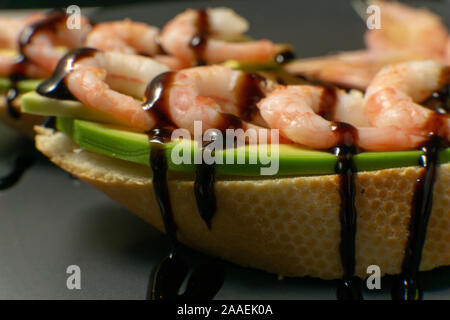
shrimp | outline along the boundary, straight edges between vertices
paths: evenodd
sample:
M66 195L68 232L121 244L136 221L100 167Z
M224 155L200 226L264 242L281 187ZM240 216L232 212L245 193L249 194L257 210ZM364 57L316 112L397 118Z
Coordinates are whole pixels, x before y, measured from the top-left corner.
M17 64L20 58L21 57L14 56L0 55L0 76L6 77L11 75L17 72ZM48 77L51 73L31 63L24 62L20 69L21 73L31 78L44 78Z
M445 45L448 34L447 28L439 16L425 9L414 8L397 2L379 1L375 1L374 4L380 7L380 12L381 28L367 31L365 35L366 46L371 50L379 51L390 50L403 50L421 53L425 54L429 59L433 58L440 59L444 56L445 50Z
M152 129L156 123L156 119L149 113L143 110L140 102L132 97L143 98L145 94L145 89L148 83L157 75L168 70L167 67L156 62L152 59L146 57L115 52L104 52L98 51L94 55L78 59L74 64L72 69L65 79L67 87L69 90L78 100L91 107L107 113L120 120L129 126L137 129L141 131L146 131Z
M88 34L85 41L86 46L95 48L106 51L114 51L131 54L140 54L153 57L157 61L168 66L171 70L179 70L189 66L178 59L176 57L162 54L158 39L159 33L159 28L140 22L136 22L126 19L125 20L100 23L94 26L92 30Z
M132 54L137 54L141 53L152 56L159 53L159 46L157 40L159 29L142 22L135 22L128 19L125 19L120 21L106 22L95 25L86 37L85 45L91 47L106 51L115 51Z
M242 77L247 73L239 70L233 70L224 66L215 65L190 68L176 72L170 84L168 93L169 101L168 115L171 121L178 126L194 132L194 120L201 120L204 131L211 128L219 128L226 124L231 120L227 115L232 115L236 117L241 117L241 111L238 105L238 92ZM260 90L264 89L262 82Z
M368 50L361 50L357 51L344 52L328 56L300 59L287 64L284 67L289 73L304 76L310 79L317 80L327 83L331 83L346 88L353 88L363 90L369 85L376 73L386 65L420 58L419 54L405 51L395 51L375 52Z
M355 143L362 149L375 151L388 150L398 150L409 149L424 141L422 137L406 133L401 130L392 128L386 129L368 127L368 122L365 118L362 109L363 98L361 94L347 93L341 90L335 90L335 101L329 99L330 92L324 87L305 85L294 85L292 86L280 86L259 102L258 107L264 120L268 123L270 128L279 129L282 135L296 143L315 149L326 149L334 147L341 143L339 134L335 130L335 122L330 121L352 122L356 125L357 135ZM351 110L360 115L352 119L347 118L349 115L353 117ZM327 114L331 119L324 118Z
M430 130L430 126L436 125L430 122L435 114L435 111L423 107L419 103L423 101L433 93L445 85L450 84L450 67L446 67L434 61L429 60L427 61L417 61L402 63L386 67L377 74L369 86L366 92L364 105L364 109L372 125L377 127L386 128L390 127L419 132ZM446 115L442 115L445 121L437 134L450 139L450 118Z
M33 23L44 18L46 14L40 13L33 13L23 18L16 18L0 17L0 48L9 49L18 49L18 43L19 35L26 25Z
M189 9L178 15L164 26L160 36L160 40L163 47L168 53L178 58L188 64L193 65L198 60L210 64L219 63L231 59L248 63L263 63L269 61L275 57L284 47L275 44L268 40L232 42L230 41L242 38L244 33L248 28L248 24L246 20L238 15L230 9L224 8L212 8L201 11Z
M233 128L251 129L255 130L257 141L262 136L271 138L270 130L264 127L267 126L258 113L256 106L251 105L254 101L248 99L255 91L259 91L258 95L265 95L274 84L268 83L263 79L239 70L234 70L224 66L214 65L190 68L179 71L173 75L169 84L166 83L168 90L164 95L168 98L164 107L165 113L169 120L177 126L185 129L195 134L194 121L201 121L203 134L207 129L216 129L224 131ZM279 141L287 144L287 139ZM250 86L254 86L251 90L246 91ZM249 78L252 83L248 84ZM242 103L244 98L244 106Z
M82 16L80 20L80 28L71 29L67 28L66 24L67 16L61 12L49 13L47 17L28 26L21 33L21 42L25 43L21 49L23 54L29 61L45 70L52 72L56 66L63 53L56 48L56 46L64 46L70 49L81 47L84 38L91 26L87 18Z

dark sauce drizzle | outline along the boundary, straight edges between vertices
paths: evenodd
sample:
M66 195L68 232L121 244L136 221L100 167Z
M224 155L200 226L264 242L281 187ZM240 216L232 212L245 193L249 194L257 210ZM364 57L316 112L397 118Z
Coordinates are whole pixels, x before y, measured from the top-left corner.
M423 299L423 292L418 282L417 276L419 272L423 248L425 243L428 223L432 209L434 183L435 183L439 152L449 146L449 141L441 137L447 137L448 133L443 130L447 126L443 123L448 116L447 113L449 106L449 90L448 86L435 93L424 103L430 108L435 110L428 122L429 137L425 143L421 147L422 154L418 163L422 168L415 184L411 207L411 216L409 230L409 236L402 266L402 272L395 280L391 289L391 297L395 300L419 300Z
M17 86L17 82L26 78L25 75L25 71L27 60L24 50L25 48L31 41L36 32L40 30L47 29L51 30L54 29L55 24L66 18L66 14L61 10L53 10L47 14L47 17L30 25L25 27L21 32L19 36L19 56L16 60L12 74L9 77L11 83L6 98L7 109L10 116L15 119L20 118L21 112L13 107L13 102L19 94Z
M147 299L157 300L166 299L212 299L220 289L224 280L224 274L223 269L214 264L207 264L196 267L188 280L186 290L182 295L178 292L189 271L189 265L180 257L176 232L177 227L173 218L173 214L167 182L167 160L165 152L164 143L170 140L171 132L174 128L168 112L168 92L173 81L174 72L166 72L153 79L145 91L147 100L143 105L143 109L157 116L160 128L152 130L149 134L151 148L150 157L150 163L153 173L153 183L154 191L161 213L165 228L171 243L171 249L169 254L159 265L151 275L148 288Z
M36 90L36 92L44 96L52 98L70 100L76 100L74 96L70 92L67 87L64 80L68 74L72 71L74 63L81 58L93 56L97 51L97 49L85 47L86 48L80 48L70 51L63 56L59 61L51 77L40 83Z
M0 178L0 190L4 190L11 187L18 182L24 173L35 161L33 157L29 155L23 154L18 156L15 160L13 170L5 176Z
M333 130L339 139L338 147L334 148L334 153L338 158L335 169L335 173L339 175L339 192L341 200L340 210L341 232L340 255L344 273L343 278L339 281L337 291L337 298L340 300L362 300L362 293L361 282L359 278L355 276L355 243L357 214L355 204L355 175L357 171L352 157L357 153L357 149L355 145L358 138L356 128L346 123L338 122L333 124Z
M197 65L205 65L206 63L204 56L204 52L207 44L208 38L210 34L209 19L207 11L205 9L197 10L197 18L196 25L197 31L193 38L192 38L190 42L190 46L192 49L196 59Z
M9 76L10 83L10 87L7 93L6 98L6 104L8 112L11 118L16 119L20 118L21 114L19 110L15 108L13 104L15 99L18 97L19 93L18 87L17 86L17 82L25 78L24 76L19 73L14 73Z

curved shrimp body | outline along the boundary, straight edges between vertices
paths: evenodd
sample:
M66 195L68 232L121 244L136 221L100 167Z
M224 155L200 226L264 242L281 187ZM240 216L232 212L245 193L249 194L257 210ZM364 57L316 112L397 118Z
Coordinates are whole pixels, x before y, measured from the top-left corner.
M115 51L132 54L137 54L142 53L153 56L159 52L159 46L157 40L159 29L142 22L135 22L128 19L123 19L125 20L100 23L94 26L87 36L85 42L86 46L95 48L106 51Z
M160 38L162 46L167 52L185 62L192 65L199 60L210 64L222 62L229 59L233 59L243 62L267 62L274 58L276 54L281 51L281 47L267 40L236 42L229 42L232 40L241 39L248 28L248 22L229 8L212 8L201 11L189 9L178 15L163 28Z
M348 88L354 88L362 90L366 89L376 74L385 66L390 64L419 59L423 56L415 52L389 50L391 51L376 52L368 50L360 50L356 51L344 52L329 56L300 59L285 65L285 69L291 73L322 81L326 83L331 83Z
M434 61L413 61L389 66L384 68L377 74L368 88L365 97L364 110L373 126L385 128L389 127L418 132L429 131L434 124L430 122L433 118L436 112L424 107L419 104L432 94L443 86L450 83L450 67L446 67ZM450 120L447 116L441 115L444 120L441 135L450 137Z
M366 44L369 49L380 51L394 49L421 52L425 53L429 58L438 57L443 57L445 50L445 43L448 33L447 28L439 16L425 9L413 8L398 2L378 1L372 2L380 8L380 12L381 28L370 30L366 33L365 38Z
M363 99L361 94L348 94L340 90L336 90L335 96L330 99L329 89L317 86L301 85L295 86L281 86L272 92L265 98L258 103L261 115L271 128L279 129L283 136L301 145L316 149L327 149L338 145L342 139L336 131L336 123L329 120L344 122L350 122L357 127L357 138L355 142L358 146L366 150L399 150L412 148L424 139L406 134L397 129L386 130L378 128L367 127L367 121L362 110ZM359 114L356 118L351 112Z
M63 46L69 49L81 47L85 36L90 31L91 26L87 18L82 15L80 19L80 28L70 29L66 26L67 17L65 13L59 12L51 13L36 21L31 24L27 24L21 33L20 38L22 54L32 63L49 72L53 71L63 54L56 46Z
M158 110L171 122L178 127L186 129L192 133L196 134L195 122L200 120L202 133L210 129L216 129L224 132L228 129L250 129L254 130L256 140L260 142L260 137L269 138L269 143L271 135L270 129L265 128L266 124L260 117L255 102L263 96L270 89L270 85L263 79L255 75L217 65L196 67L179 71L169 75L170 81L164 80L164 94L165 98L162 105L157 105ZM279 142L286 143L286 139Z
M16 18L0 17L0 48L9 49L18 49L18 42L19 36L24 27L29 24L33 23L44 18L46 14L40 13L33 13L23 18Z
M209 66L196 67L179 71L175 73L171 82L168 86L167 96L169 97L167 109L167 113L171 121L178 126L194 132L194 121L201 120L203 129L224 128L232 124L236 117L241 117L245 111L240 109L242 107L246 108L250 106L239 106L239 90L246 73L238 70L233 70L224 66L215 65ZM264 87L261 83L261 91ZM229 114L235 116L230 118Z
M69 90L78 100L91 107L107 113L120 120L127 125L142 131L152 130L157 120L149 113L143 110L140 102L132 97L144 98L146 86L151 79L160 73L169 70L165 66L160 64L149 58L135 55L131 55L114 52L97 52L92 56L79 59L74 63L73 68L65 78L66 84Z

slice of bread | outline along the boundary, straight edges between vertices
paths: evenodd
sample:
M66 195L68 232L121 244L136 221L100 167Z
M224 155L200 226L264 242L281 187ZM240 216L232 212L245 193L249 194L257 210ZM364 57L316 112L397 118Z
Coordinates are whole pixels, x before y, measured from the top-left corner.
M288 276L309 276L329 279L340 278L343 272L339 251L341 225L339 218L340 201L337 175L262 178L234 177L216 177L215 191L217 199L217 211L212 221L212 228L208 229L197 210L192 176L170 174L168 183L179 240L193 248L238 264ZM413 187L421 169L417 166L358 173L356 181L357 232L356 237L356 274L361 277L367 277L366 267L376 263L381 269L382 274L396 274L400 272L409 231ZM153 191L151 168L107 157L83 150L72 142L65 134L37 126L36 147L57 165L102 191L140 217L160 230L164 229ZM439 266L450 265L450 162L440 166L435 184L433 206L420 270L429 270Z
M15 118L10 115L6 103L6 98L4 95L0 95L0 121L11 127L16 130L21 134L29 138L33 138L35 134L33 127L36 125L41 125L44 121L45 117L34 115L21 113L19 118ZM20 98L13 100L13 106L19 110L20 110Z

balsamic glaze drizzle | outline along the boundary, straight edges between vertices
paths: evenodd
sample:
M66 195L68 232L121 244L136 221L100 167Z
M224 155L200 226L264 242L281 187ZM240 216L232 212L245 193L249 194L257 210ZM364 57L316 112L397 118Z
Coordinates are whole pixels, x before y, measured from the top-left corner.
M212 299L220 289L224 280L224 270L215 264L207 264L196 267L188 280L186 289L183 294L179 294L179 290L184 280L188 274L189 268L186 262L180 258L178 251L178 241L176 235L176 225L173 219L173 214L167 182L167 160L165 152L164 143L170 139L171 128L153 129L149 134L151 148L150 155L150 162L153 173L153 186L155 195L160 209L166 232L171 242L171 249L169 254L159 265L152 274L150 278L147 295L147 299L155 300L168 299Z
M47 14L46 18L35 22L25 27L21 32L19 36L19 57L16 59L13 72L9 77L11 85L6 97L6 103L8 112L11 117L15 119L20 118L21 113L13 106L13 102L18 96L17 82L21 80L25 79L25 71L27 60L25 53L25 48L31 41L36 32L45 29L53 30L55 28L55 24L63 20L67 17L64 11L60 10L53 10Z
M17 98L19 94L19 90L17 86L17 82L25 78L22 75L18 73L14 73L9 76L10 83L10 87L7 93L6 98L6 104L8 112L11 118L16 119L20 118L21 114L19 110L15 108L13 104L15 99Z
M197 64L198 65L205 65L206 63L204 56L204 51L205 51L209 35L210 35L209 18L206 9L197 10L197 17L196 26L197 32L193 37L190 42L190 46L193 51Z
M201 153L202 151L202 160L201 164L196 164L196 172L194 184L194 191L196 199L197 205L200 215L205 222L210 229L211 227L211 222L213 218L217 208L216 199L214 190L215 180L215 163L208 164L203 161L203 155L204 151L207 147L212 142L203 143Z
M0 178L0 190L4 190L11 187L16 183L17 183L24 173L34 162L34 158L28 155L23 154L18 156L15 160L13 169L10 173L5 176Z
M335 169L335 173L339 175L339 192L341 200L340 210L341 232L340 254L344 273L342 280L339 282L337 290L337 298L340 300L359 300L363 299L360 279L354 276L355 272L355 243L357 214L355 204L355 175L357 171L353 159L353 155L357 153L356 142L358 138L357 133L357 129L346 123L339 122L332 125L333 132L338 136L339 140L338 146L334 149L334 153L338 158Z
M98 50L97 49L85 47L86 48L80 48L70 51L63 56L59 61L51 77L47 79L40 83L36 90L36 92L44 96L52 98L68 100L76 100L74 96L70 92L67 87L65 83L65 79L68 74L72 71L74 63L81 58L93 56Z
M417 277L420 267L422 253L426 237L428 223L432 210L433 192L437 169L439 165L438 160L439 152L449 146L449 141L445 138L448 134L445 130L446 126L444 121L447 117L447 112L449 108L449 89L448 86L435 93L424 103L429 107L435 110L428 122L429 136L427 140L421 148L422 154L419 160L419 164L422 169L416 181L411 206L411 216L409 230L410 232L404 258L402 265L402 273L396 278L391 290L391 297L395 300L421 300L423 297L423 292L419 285Z

